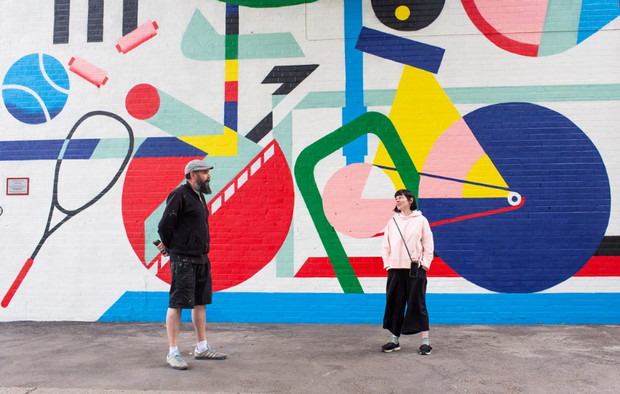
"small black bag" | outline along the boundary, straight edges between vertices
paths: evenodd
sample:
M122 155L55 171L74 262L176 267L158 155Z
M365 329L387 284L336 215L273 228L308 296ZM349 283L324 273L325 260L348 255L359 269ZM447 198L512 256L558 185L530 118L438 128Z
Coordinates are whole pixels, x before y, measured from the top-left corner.
M417 261L413 260L412 259L411 264L409 275L412 278L417 278L418 276L418 271L420 267L420 263Z

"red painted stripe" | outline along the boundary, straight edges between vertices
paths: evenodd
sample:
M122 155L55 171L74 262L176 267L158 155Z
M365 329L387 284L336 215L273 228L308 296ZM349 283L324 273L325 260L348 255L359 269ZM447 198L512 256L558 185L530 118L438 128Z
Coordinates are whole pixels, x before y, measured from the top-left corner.
M517 209L522 207L525 201L525 197L522 197L521 201L518 205L514 206L507 207L494 210L486 211L464 216L457 217L450 219L430 223L431 227L450 223L465 220L471 219L479 217L491 215L509 211Z
M329 278L336 277L335 273L328 257L309 257L294 277L301 278ZM357 277L387 277L387 272L383 267L382 257L350 257L349 260ZM459 277L459 275L454 271L438 257L432 260L431 268L427 274L431 277Z
M574 277L620 277L620 256L593 256L589 261ZM306 261L294 277L301 278L332 278L336 276L328 257L310 257ZM350 257L349 259L357 277L361 278L366 277L386 277L387 273L383 268L383 263L381 257ZM460 276L453 270L439 257L435 257L432 262L431 268L428 273L428 277L458 277Z
M228 102L234 102L238 101L238 81L226 81L225 84L225 101Z
M429 223L430 227L466 220L475 218L485 216L496 214L513 210L518 209L522 207L525 201L524 196L521 201L518 205L487 211L480 212L472 214L439 221ZM381 232L374 235L370 238L376 237L383 236L385 232Z
M611 277L620 276L620 256L593 256L585 266L573 276L580 277Z

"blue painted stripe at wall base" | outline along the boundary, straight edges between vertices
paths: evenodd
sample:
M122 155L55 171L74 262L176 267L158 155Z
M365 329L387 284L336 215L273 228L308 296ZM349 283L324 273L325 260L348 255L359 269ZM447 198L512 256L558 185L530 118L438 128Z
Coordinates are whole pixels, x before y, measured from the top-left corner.
M527 294L427 294L427 303L431 324L620 324L620 293L572 293L550 294L531 293ZM382 324L385 294L297 293L234 293L220 292L214 294L213 304L207 306L207 321L212 322L261 323L355 324ZM164 321L168 302L168 292L127 292L98 320L103 321ZM191 322L190 310L183 310L182 322Z

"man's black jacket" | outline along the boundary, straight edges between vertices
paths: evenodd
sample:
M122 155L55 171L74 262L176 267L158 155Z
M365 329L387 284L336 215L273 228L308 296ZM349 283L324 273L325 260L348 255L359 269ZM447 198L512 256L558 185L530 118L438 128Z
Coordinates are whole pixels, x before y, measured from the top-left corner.
M206 256L209 251L210 240L208 218L209 213L203 196L198 194L189 184L185 183L171 192L167 199L166 208L158 226L158 231L162 242L169 250L171 257L180 256L201 257L195 262L207 262Z

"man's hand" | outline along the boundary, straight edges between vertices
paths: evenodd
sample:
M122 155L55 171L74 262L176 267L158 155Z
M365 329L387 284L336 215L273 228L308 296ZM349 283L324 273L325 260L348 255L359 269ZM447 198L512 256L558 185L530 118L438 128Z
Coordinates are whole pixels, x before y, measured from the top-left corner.
M163 256L169 256L169 253L167 249L163 243L159 240L155 240L154 242L153 240L153 244L159 249Z

